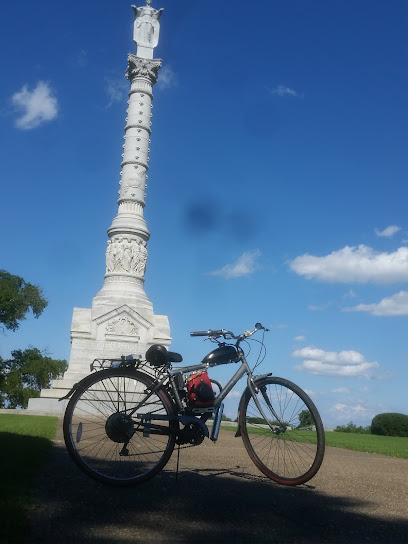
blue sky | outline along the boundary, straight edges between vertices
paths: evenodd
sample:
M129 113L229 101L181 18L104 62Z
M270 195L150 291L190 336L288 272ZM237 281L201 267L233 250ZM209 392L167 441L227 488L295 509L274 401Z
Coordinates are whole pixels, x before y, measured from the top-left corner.
M182 352L187 363L199 361L212 346L189 336L190 329L225 328L240 332L260 320L272 330L266 337L267 357L260 370L292 379L311 394L328 426L348 423L369 424L375 414L388 411L407 413L406 386L408 375L408 259L407 178L408 111L407 40L408 6L405 0L261 1L256 2L156 0L152 6L165 8L156 56L164 61L154 92L153 128L145 215L151 235L145 287L157 314L169 315L174 350ZM38 320L29 317L16 332L0 334L0 356L7 357L12 349L34 346L47 350L56 358L70 358L69 337L73 306L87 308L104 282L106 231L116 213L128 83L124 77L127 53L136 51L132 39L133 12L128 1L2 2L0 24L2 83L0 90L1 172L0 222L2 234L0 267L42 287L50 305ZM226 381L234 366L213 370L213 377ZM235 396L228 400L227 413L233 416L241 383Z

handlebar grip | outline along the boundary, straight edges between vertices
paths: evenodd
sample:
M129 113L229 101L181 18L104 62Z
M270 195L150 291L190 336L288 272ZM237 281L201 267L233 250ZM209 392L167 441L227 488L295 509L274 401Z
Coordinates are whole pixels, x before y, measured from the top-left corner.
M212 336L216 337L223 336L227 331L223 330L216 330L198 331L190 332L190 336L206 336L210 337Z
M211 336L220 337L218 336L223 336L227 331L223 329L219 330L210 330L208 335Z

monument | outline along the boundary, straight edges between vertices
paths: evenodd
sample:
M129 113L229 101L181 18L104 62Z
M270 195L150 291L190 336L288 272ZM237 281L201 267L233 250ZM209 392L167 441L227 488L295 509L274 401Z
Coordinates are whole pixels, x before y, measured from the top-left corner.
M41 397L29 400L28 409L47 411L61 411L65 409L66 402L58 402L74 384L90 372L90 365L94 359L111 358L129 354L143 355L151 344L158 343L167 346L171 343L170 330L167 316L154 315L152 305L144 289L144 281L147 259L147 243L150 236L144 216L146 182L148 169L151 128L152 89L157 80L162 61L153 57L154 48L158 45L160 25L159 21L162 11L151 8L151 0L146 0L146 5L142 7L132 6L135 16L133 40L136 44L136 55L129 53L126 77L130 82L130 87L124 139L120 185L117 214L108 230L106 257L106 270L103 287L94 297L91 308L74 308L71 330L71 351L68 369L62 380L54 380L52 389L41 391Z

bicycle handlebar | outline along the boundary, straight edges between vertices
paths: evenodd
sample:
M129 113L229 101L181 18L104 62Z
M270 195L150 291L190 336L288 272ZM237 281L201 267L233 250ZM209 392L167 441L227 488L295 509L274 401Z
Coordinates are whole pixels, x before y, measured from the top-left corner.
M253 331L246 331L242 334L237 336L233 333L224 329L217 330L197 331L190 332L190 336L194 337L195 336L204 336L212 338L217 338L223 335L225 339L226 336L230 337L234 339L241 340L248 337L252 335L259 330L269 331L270 330L263 326L259 322L257 322Z
M219 330L214 330L200 331L196 331L190 332L190 336L205 336L212 337L216 336L217 337L222 336L225 334L229 332L223 329Z

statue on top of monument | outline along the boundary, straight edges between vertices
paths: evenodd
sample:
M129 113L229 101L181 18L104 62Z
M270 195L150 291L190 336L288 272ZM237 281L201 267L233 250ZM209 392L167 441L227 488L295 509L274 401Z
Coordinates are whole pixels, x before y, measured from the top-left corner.
M146 0L146 6L141 7L131 6L134 10L135 14L134 31L133 40L136 44L138 48L138 56L142 56L146 58L153 58L153 49L158 45L160 25L159 21L163 8L157 10L151 7L151 0ZM151 55L147 50L151 50Z

